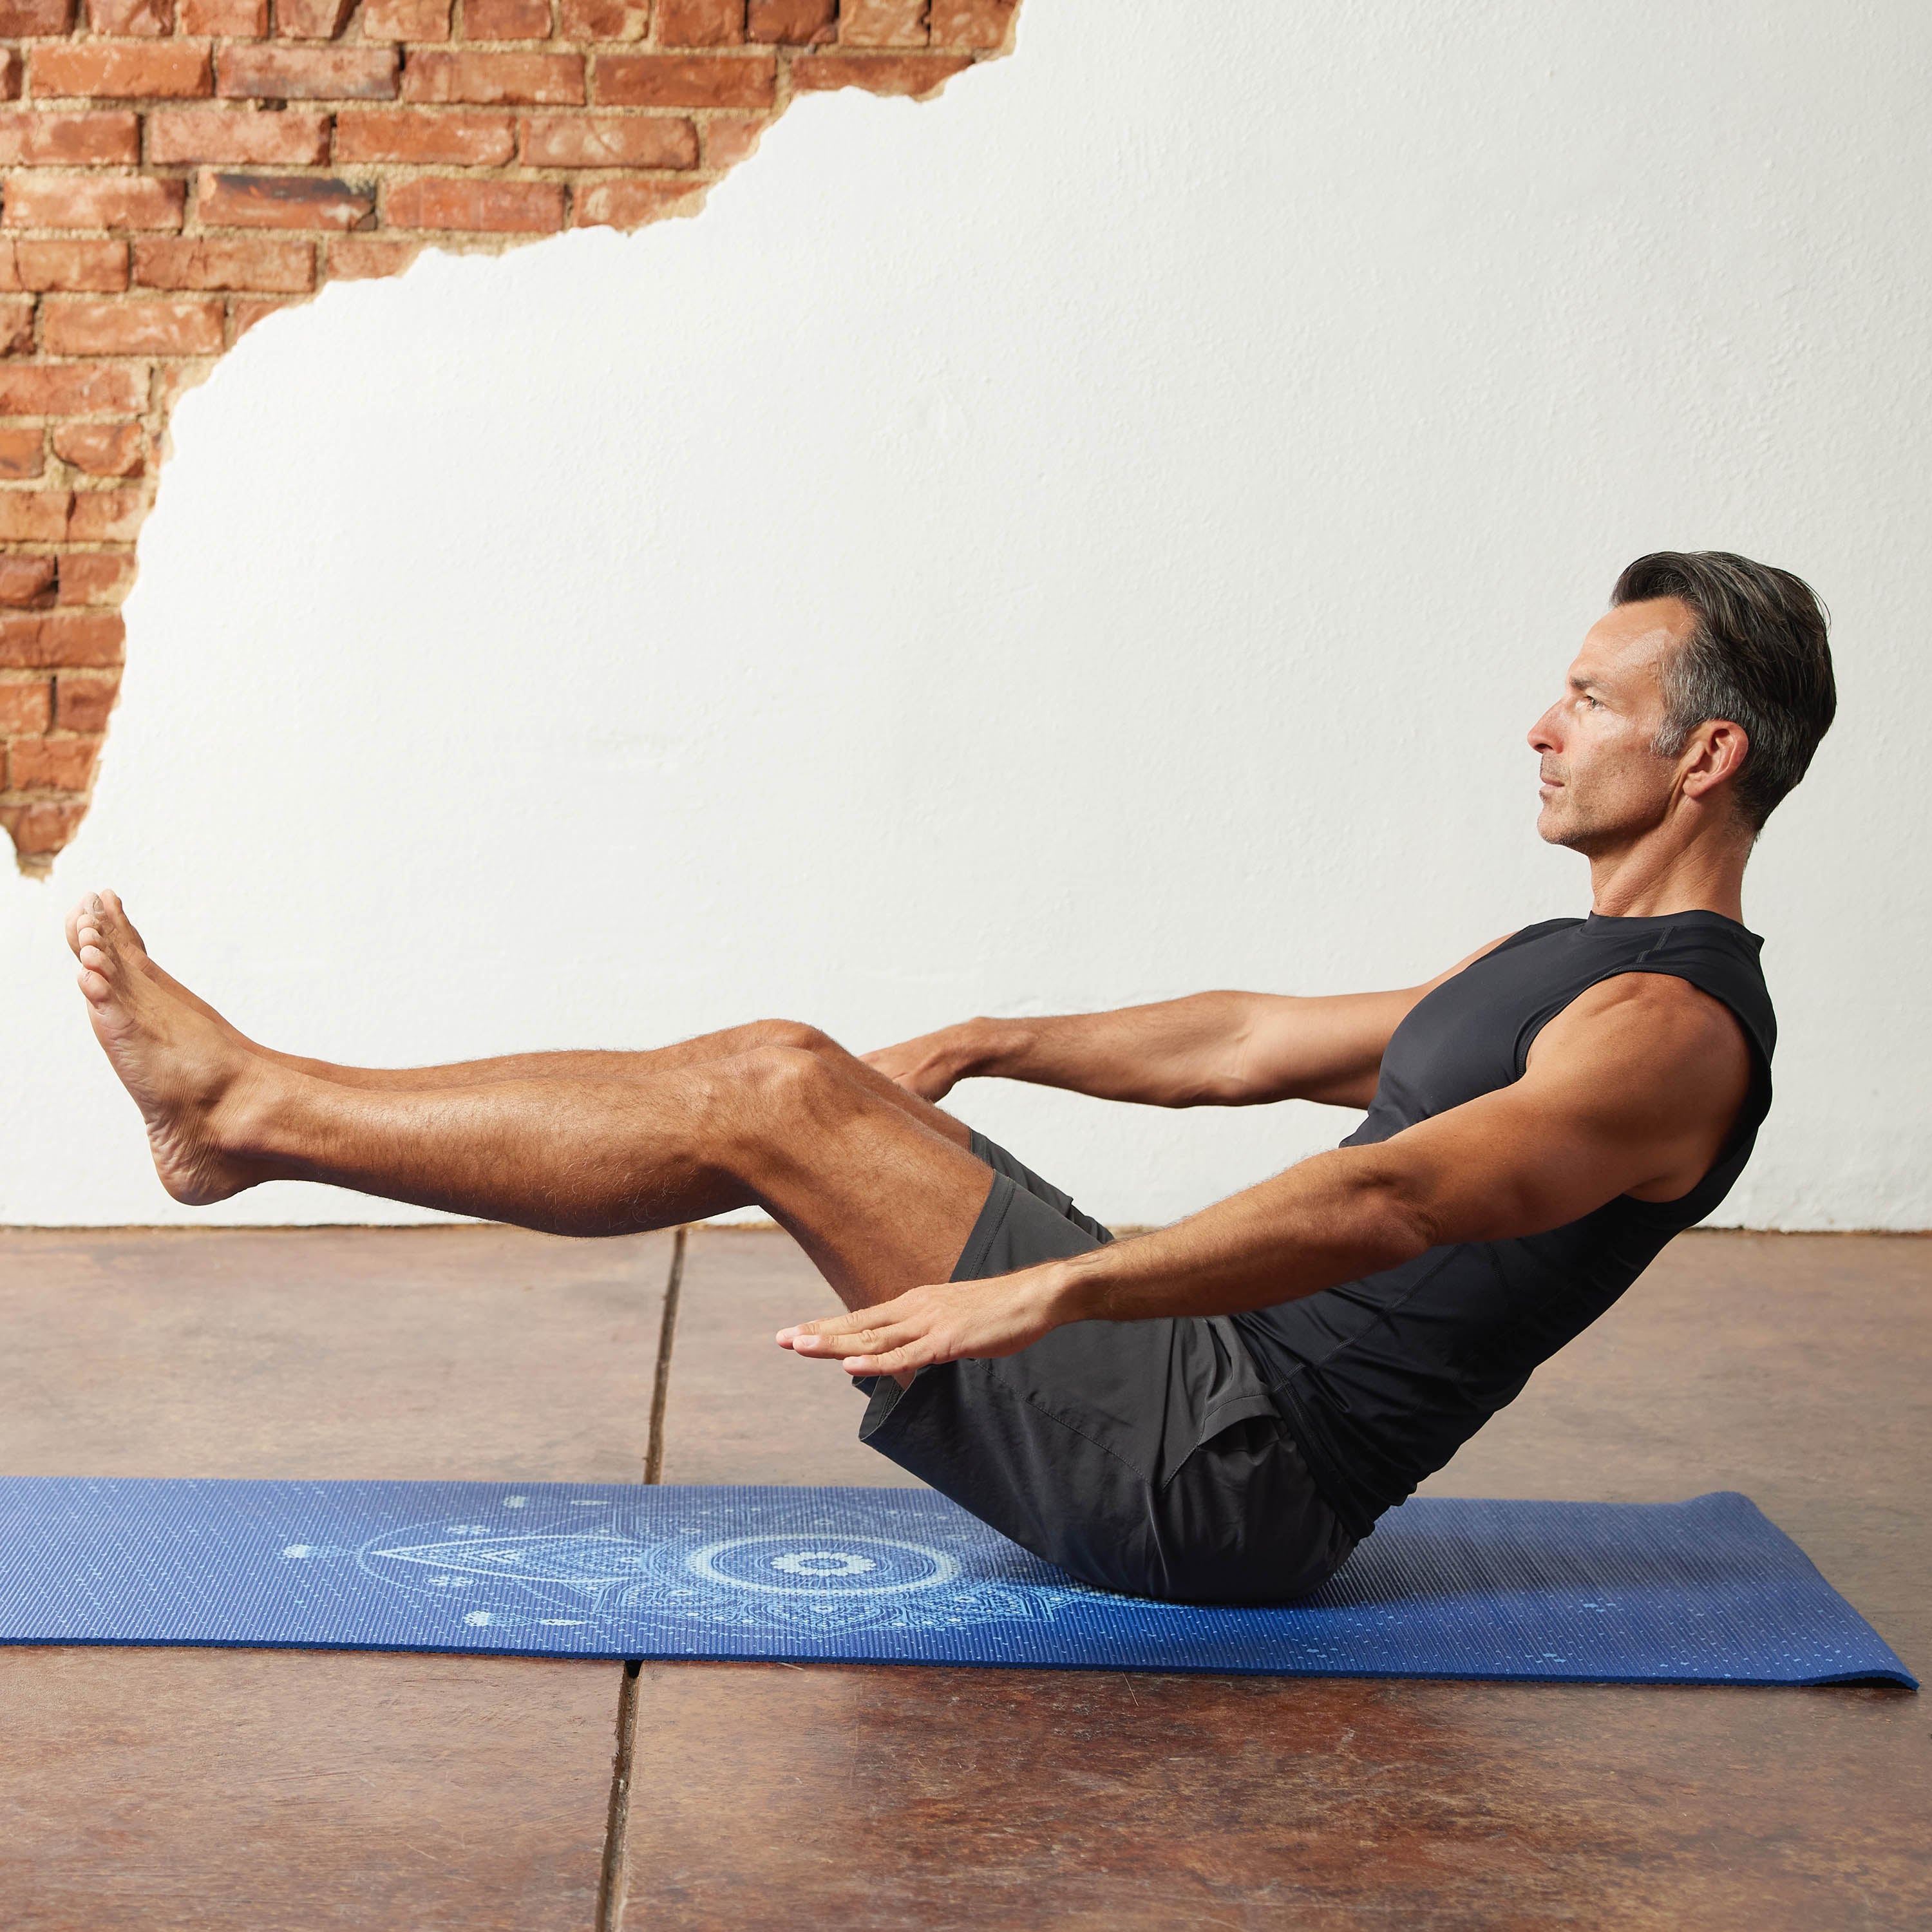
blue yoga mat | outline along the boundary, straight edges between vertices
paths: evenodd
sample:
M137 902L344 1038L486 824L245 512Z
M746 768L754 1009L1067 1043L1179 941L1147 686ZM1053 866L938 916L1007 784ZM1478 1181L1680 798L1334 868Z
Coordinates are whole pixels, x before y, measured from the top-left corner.
M1894 1654L1784 1535L1741 1495L1718 1493L1678 1505L1643 1506L1417 1498L1393 1512L1320 1593L1285 1609L1196 1609L1115 1596L1081 1586L928 1490L187 1480L14 1479L0 1481L0 1642L368 1648L611 1658L830 1660L1514 1680L1916 1684Z

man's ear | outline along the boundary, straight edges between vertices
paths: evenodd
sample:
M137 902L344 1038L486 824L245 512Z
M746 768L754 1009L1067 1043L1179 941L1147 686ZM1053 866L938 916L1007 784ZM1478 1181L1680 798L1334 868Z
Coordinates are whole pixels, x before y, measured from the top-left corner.
M1695 800L1706 797L1720 785L1735 778L1742 769L1749 750L1749 738L1742 727L1731 721L1718 719L1706 721L1696 727L1686 748L1687 760L1683 783L1685 795Z

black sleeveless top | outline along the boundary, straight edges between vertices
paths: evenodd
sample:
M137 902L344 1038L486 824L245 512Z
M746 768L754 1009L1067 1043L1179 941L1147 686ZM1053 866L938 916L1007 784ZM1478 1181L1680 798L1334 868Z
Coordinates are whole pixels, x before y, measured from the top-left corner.
M1531 1047L1544 1026L1593 984L1633 971L1678 976L1724 1003L1738 1018L1752 1051L1754 1082L1729 1142L1698 1186L1677 1200L1654 1204L1622 1196L1573 1223L1530 1237L1438 1246L1399 1267L1233 1319L1274 1393L1318 1486L1350 1528L1361 1535L1523 1388L1531 1372L1609 1308L1672 1236L1713 1212L1742 1172L1769 1105L1775 1019L1757 958L1762 940L1723 915L1696 910L1659 917L1551 920L1525 928L1421 1000L1391 1036L1367 1118L1342 1145L1370 1144L1522 1077Z

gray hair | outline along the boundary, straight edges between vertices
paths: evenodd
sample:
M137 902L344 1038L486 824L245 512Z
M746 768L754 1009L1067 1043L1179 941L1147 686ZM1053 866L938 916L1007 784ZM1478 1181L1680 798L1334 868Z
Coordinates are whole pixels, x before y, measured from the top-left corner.
M1612 606L1673 596L1688 604L1696 620L1691 637L1666 662L1661 673L1666 714L1655 748L1667 758L1680 753L1698 724L1716 719L1742 728L1749 746L1734 788L1738 806L1754 832L1804 776L1835 713L1836 695L1825 610L1809 586L1795 575L1728 552L1655 553L1636 560L1622 573L1612 592Z

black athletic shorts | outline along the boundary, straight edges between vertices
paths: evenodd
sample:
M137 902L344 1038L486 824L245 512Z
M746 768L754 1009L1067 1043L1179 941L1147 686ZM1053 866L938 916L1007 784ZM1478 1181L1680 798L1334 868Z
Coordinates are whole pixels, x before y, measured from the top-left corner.
M1181 1602L1263 1604L1287 1601L1317 1588L1347 1557L1356 1542L1316 1487L1267 1387L1229 1320L1216 1316L1071 1323L1012 1357L926 1368L903 1390L890 1377L861 1380L870 1397L860 1438L1022 1546L1092 1585L1117 1592ZM976 1132L971 1149L995 1172L992 1190L951 1279L984 1279L1090 1250L1113 1238L1064 1195Z

